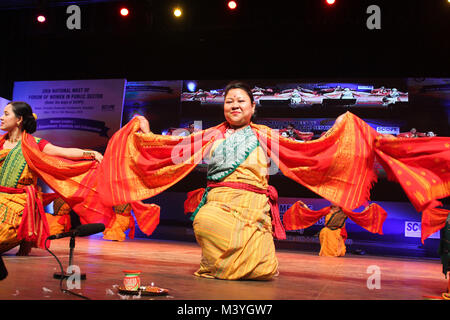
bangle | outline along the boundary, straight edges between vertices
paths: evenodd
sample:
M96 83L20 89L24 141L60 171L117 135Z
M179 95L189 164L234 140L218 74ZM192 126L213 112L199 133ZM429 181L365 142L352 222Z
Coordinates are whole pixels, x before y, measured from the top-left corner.
M84 151L83 154L83 159L94 159L95 157L95 153L91 151Z

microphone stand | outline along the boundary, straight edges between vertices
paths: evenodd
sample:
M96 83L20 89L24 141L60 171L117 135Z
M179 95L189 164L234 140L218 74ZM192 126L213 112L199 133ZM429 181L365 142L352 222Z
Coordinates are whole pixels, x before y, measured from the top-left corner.
M70 241L69 248L70 246L69 257L69 267L73 265L73 253L75 246L75 236L71 236ZM71 274L64 272L64 274L60 273L54 273L53 278L55 279L59 279L64 278L64 279L68 278L73 275L73 273ZM80 275L80 279L83 280L87 279L86 278L86 274L82 273Z

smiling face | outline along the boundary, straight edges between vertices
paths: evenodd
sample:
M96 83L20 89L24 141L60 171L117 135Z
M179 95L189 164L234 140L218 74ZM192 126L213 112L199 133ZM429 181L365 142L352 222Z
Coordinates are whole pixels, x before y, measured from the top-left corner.
M252 115L254 114L255 108L255 102L252 102L249 96L245 90L237 88L232 88L234 89L230 89L225 97L224 108L224 114L225 118L232 128L237 129L242 128L250 123Z
M18 127L20 127L22 121L22 117L17 117L13 111L12 107L9 103L4 109L3 115L0 118L0 129L4 131L8 131L8 132Z

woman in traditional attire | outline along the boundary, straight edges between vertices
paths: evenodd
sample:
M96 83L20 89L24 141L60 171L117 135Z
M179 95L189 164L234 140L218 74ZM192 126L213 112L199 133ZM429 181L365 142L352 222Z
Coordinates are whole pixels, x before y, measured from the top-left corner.
M319 254L319 256L336 256L334 257L344 256L346 252L345 240L347 239L347 235L345 227L345 224L347 217L340 207L332 205L330 209L330 213L325 216L325 224L319 234L319 239L321 247Z
M115 215L114 221L112 224L112 226L105 229L103 239L107 240L118 241L125 241L126 237L125 231L129 230L128 236L130 239L134 239L136 221L131 213L131 205L127 203L128 204L118 205L113 207Z
M280 217L271 217L270 194L275 192L268 184L269 169L268 160L249 124L255 111L255 104L250 90L241 84L236 83L225 88L224 116L229 126L226 131L223 139L217 139L212 146L210 152L207 180L208 184L199 206L194 213L193 227L197 241L202 249L202 257L199 270L194 274L202 277L226 279L255 279L264 280L269 279L278 273L278 262L276 257L272 233L272 220Z
M295 230L307 228L311 226L324 216L325 218L325 224L319 234L319 238L321 246L319 256L344 256L346 252L345 240L347 239L347 233L345 227L346 220L349 218L354 222L368 231L372 233L383 234L382 228L387 215L386 211L376 203L372 203L360 212L354 212L340 207L334 204L323 208L319 210L312 210L305 205L300 199L290 207L283 215L283 224L287 230Z
M72 228L70 213L71 209L67 203L60 197L57 197L53 202L53 214L46 213L47 222L49 226L50 235L54 235L65 232L67 232Z
M152 223L148 223L149 219L151 222L153 218L148 218L159 214L159 206L152 204L145 204L141 202L137 202L132 204L128 203L114 206L112 209L113 214L109 222L105 227L103 239L115 241L123 241L127 238L125 232L128 232L128 237L133 240L134 238L136 227L136 223L142 232L149 235L153 232ZM70 214L71 210L70 206L60 197L54 200L53 205L54 213L52 214L46 213L46 215L51 235L69 231L71 228L71 219ZM132 208L134 208L137 212L138 219L136 220L132 213Z
M256 108L250 88L242 83L235 83L225 88L224 116L227 121L223 126L221 133L208 150L208 181L207 188L198 191L193 198L198 198L192 217L196 239L202 250L202 257L199 270L194 273L199 277L229 279L249 279L268 280L278 273L278 266L273 239L273 220L278 221L274 231L279 238L285 237L275 204L272 200L276 199L276 190L268 185L269 167L268 159L255 134L249 125ZM139 116L139 127L144 135L151 134L146 119Z
M128 235L130 239L134 239L135 227L136 222L131 212L131 204L125 204L123 205L118 205L113 207L114 215L109 225L105 227L103 239L115 241L124 241L126 237L125 231L129 230ZM53 214L46 213L47 220L51 235L53 235L69 231L71 228L71 219L70 215L71 209L69 205L60 197L53 201Z
M11 102L4 109L3 114L0 118L1 123L0 129L7 132L0 139L0 253L4 253L22 243L24 244L18 254L23 255L28 254L32 246L43 248L45 239L49 234L49 228L43 207L43 203L36 186L38 177L35 171L30 168L30 164L25 157L22 149L24 144L28 145L34 143L34 148L45 154L55 157L71 159L94 159L99 162L102 160L102 155L95 151L90 151L74 148L64 148L56 146L40 138L34 138L30 135L36 130L36 119L30 106L24 102ZM44 204L52 201L55 197L44 195Z
M181 180L188 174L205 158L209 156L208 179L206 189L190 193L185 207L194 212L194 229L197 240L202 249L202 257L197 276L225 279L269 279L276 275L278 266L273 245L273 236L279 239L286 238L278 213L276 190L268 185L268 175L275 173L279 169L286 176L349 212L366 204L370 199L370 188L378 179L374 166L375 155L379 158L388 175L399 182L419 212L433 212L427 217L432 217L430 231L442 222L442 214L433 211L440 203L436 200L450 195L450 175L447 171L450 161L449 138L436 137L404 141L393 137L383 137L361 119L348 112L338 118L335 124L327 133L317 140L301 142L281 137L278 131L251 122L255 107L249 86L241 83L230 83L225 90L224 114L226 122L186 137L157 135L150 131L148 121L143 117L136 117L116 133L109 141L100 170L98 189L104 205L111 206L150 198L162 192ZM149 219L155 228L158 221ZM414 147L419 144L419 151L415 154ZM416 170L424 172L417 177Z

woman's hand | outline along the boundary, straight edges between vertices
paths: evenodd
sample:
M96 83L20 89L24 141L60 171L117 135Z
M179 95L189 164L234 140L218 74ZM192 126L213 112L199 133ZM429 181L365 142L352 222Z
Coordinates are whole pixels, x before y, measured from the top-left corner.
M94 156L95 161L99 162L99 163L103 160L103 156L100 152L94 151L91 152L95 155Z
M103 159L103 155L100 153L94 150L84 150L82 159L89 160L94 160L100 163Z
M100 163L103 159L103 155L99 152L94 150L85 150L77 148L70 148L58 147L49 143L44 146L43 152L53 156L57 156L69 159L78 160L94 160Z
M140 125L140 130L144 133L149 133L150 131L150 126L148 121L145 117L141 116L136 116L136 118L138 118Z

